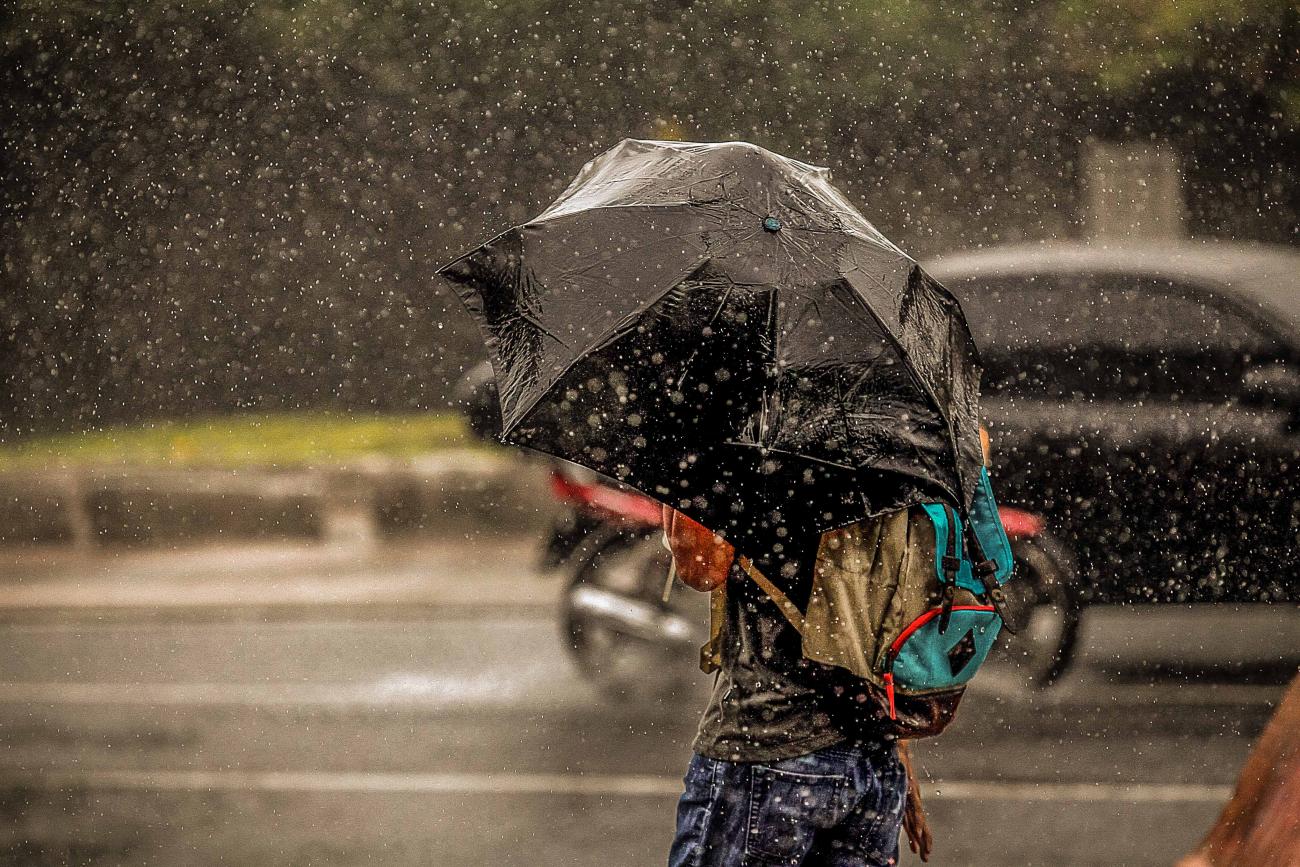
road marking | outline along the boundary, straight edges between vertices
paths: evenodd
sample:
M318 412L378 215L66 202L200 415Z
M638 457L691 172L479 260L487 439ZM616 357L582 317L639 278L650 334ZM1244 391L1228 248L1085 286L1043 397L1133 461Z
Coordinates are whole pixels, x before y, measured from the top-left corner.
M49 789L111 789L162 792L222 792L499 795L569 795L641 797L672 797L682 794L682 781L672 777L647 775L536 774L520 773L399 773L288 771L91 770L87 771L52 770L44 773L16 775L0 770L0 785L21 785ZM932 781L925 785L926 799L960 801L1183 803L1222 803L1232 792L1229 786L1194 784L1151 784L967 781Z
M1210 803L1222 803L1230 797L1233 787L1201 784L1127 784L1105 783L1050 783L986 781L935 781L925 786L925 798L941 800L993 800L1071 802L1181 803L1187 802Z
M1222 706L1273 707L1280 699L1286 684L1234 684L1217 682L1109 683L1101 676L1091 672L1074 674L1052 687L1037 691L1027 689L1022 679L1010 672L995 669L981 672L971 687L972 692L980 692L1014 701L1030 701L1039 708L1050 709L1091 705L1099 707L1218 707Z
M574 676L558 688L549 669L535 677L494 677L490 672L473 678L432 673L389 675L370 682L334 684L278 682L246 683L0 683L0 703L51 705L101 705L207 707L213 706L284 707L405 707L428 709L513 705L530 700L588 703L594 700L588 687Z
M276 681L253 683L185 682L0 682L0 704L168 706L327 707L406 707L432 709L448 707L498 706L536 700L552 703L589 703L595 700L590 686L574 673L544 657L531 657L518 663L526 668L507 672L487 670L472 676L443 672L391 673L373 680L344 683L309 683ZM1067 684L1037 694L997 676L975 683L974 690L1015 702L1026 702L1039 709L1148 707L1273 707L1281 697L1283 685L1110 685L1105 683Z

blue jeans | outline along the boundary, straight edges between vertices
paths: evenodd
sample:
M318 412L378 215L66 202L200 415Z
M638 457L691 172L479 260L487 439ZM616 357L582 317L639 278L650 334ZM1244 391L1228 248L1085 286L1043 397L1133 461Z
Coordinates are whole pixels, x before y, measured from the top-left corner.
M757 867L761 865L817 865L821 867L865 867L898 863L898 842L906 795L906 776L893 746L842 743L796 758L767 763L735 763L694 755L685 778L685 790L678 804L676 837L669 856L669 867Z

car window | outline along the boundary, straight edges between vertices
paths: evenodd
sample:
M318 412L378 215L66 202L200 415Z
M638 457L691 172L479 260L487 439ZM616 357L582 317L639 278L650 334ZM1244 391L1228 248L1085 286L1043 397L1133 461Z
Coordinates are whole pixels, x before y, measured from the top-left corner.
M1252 365L1277 354L1272 339L1219 298L1171 282L1111 275L1039 275L1035 276L949 282L961 300L986 366L985 393L1009 391L1065 397L1112 398L1160 397L1171 400L1227 400L1240 392L1243 374Z

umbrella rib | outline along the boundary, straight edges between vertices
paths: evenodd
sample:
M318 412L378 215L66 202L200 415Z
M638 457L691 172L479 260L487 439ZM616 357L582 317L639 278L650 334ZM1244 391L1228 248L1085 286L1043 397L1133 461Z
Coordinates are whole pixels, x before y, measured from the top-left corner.
M695 200L660 202L651 202L587 205L576 211L566 211L556 214L541 214L529 221L524 227L594 211L607 210L661 209L684 207L703 207L716 204L722 200L714 200L703 199Z
M726 191L726 187L724 182L723 186L724 194L724 202L728 210L735 212L740 212L754 217L760 226L764 218L771 215L770 210L766 212L758 212L746 206L742 200L738 200L725 195Z
M768 297L768 327L771 339L773 363L771 368L776 374L776 384L779 389L779 383L783 353L782 336L779 324L778 305L776 301L776 292L771 292ZM769 403L765 398L763 402L760 423L760 442L765 442L769 436Z
M730 299L735 287L733 285L724 290L723 295L716 309L709 319L707 325L711 326L715 323ZM685 381L686 374L689 368L701 350L698 345L691 353L683 364L682 370L675 387L680 391L682 383Z
M736 239L731 243L731 247L735 247L746 242L765 230L759 229L753 231L749 234L741 238Z
M810 258L829 270L832 269L830 265L822 259L819 255L812 251L811 244L805 248L800 246L801 242L797 241L793 236L788 236L782 242L794 248L800 253ZM796 261L793 256L790 256L792 264ZM790 255L787 249L787 255Z
M661 181L662 177L655 175L621 175L617 177L602 179L592 179L585 182L583 186L587 189L597 189L614 185L623 184L630 181ZM719 179L737 173L733 170L715 176L700 178L696 180L683 180L681 186L688 188L693 185ZM653 203L636 203L632 206L658 206L664 204L678 205L693 203L687 202ZM609 206L599 205L586 205L580 210L592 210ZM665 192L671 192L674 188L670 188ZM615 205L612 207L624 207L621 205Z
M517 311L517 315L529 323L541 332L555 341L566 349L572 348L566 342L544 325L534 315L520 307Z
M771 214L760 213L752 209L747 207L739 201L732 200L728 200L727 203L731 210L739 211L757 218L761 224L762 219Z
M844 440L847 444L851 437L851 431L849 423L849 414L843 388L842 378L836 375L835 382L835 401L838 412ZM817 316L821 316L820 306L815 298L796 293L800 297L805 300L805 306L795 321L794 325L788 330L792 331L803 322L810 310L816 311Z
M646 311L660 300L687 276L700 268L710 257L706 255L696 260L650 299L598 338L592 343L592 347L604 347L629 325L639 319ZM511 427L511 431L520 424L535 410L551 387L565 376L586 354L581 353L565 365L556 375L547 389L540 392L519 415L519 420Z
M954 464L960 482L960 454L951 417L942 405L933 389L918 374L911 363L904 365L911 377L929 398L945 424L947 431ZM910 358L910 354L902 344L898 336L894 335L868 301L859 295L860 299L873 318L877 321L884 333L905 359ZM883 291L888 292L888 287L881 281L864 270L857 264L850 271L856 271L873 282ZM964 492L960 492L958 500L964 506Z
M910 357L910 354L902 344L897 335L894 335L874 309L870 302L863 298L862 302L887 336L904 357ZM909 364L908 368L914 378L934 404L936 408L949 426L951 425L948 414L940 404L937 396L929 386L921 378ZM856 271L871 281L884 292L890 292L889 288L880 280L867 272L858 265L854 265L851 271Z
M725 201L725 182L722 181L728 177L736 174L736 171L732 170L714 176L706 177L690 182L690 185L693 186L711 181L720 181L723 188L723 196L716 199L694 200L690 200L685 204L696 204L700 202L706 203L710 203L718 201Z
M692 236L698 236L700 232L686 232L677 234L662 236L644 244L628 247L616 253L584 266L564 271L558 276L563 279L588 272L602 265L606 265L626 255L642 251L657 244L673 240L678 240Z
M724 440L723 444L727 445L761 449L763 452L787 455L803 460L854 472L855 468L851 465L812 456L776 447L765 446L760 443L754 443L732 440Z

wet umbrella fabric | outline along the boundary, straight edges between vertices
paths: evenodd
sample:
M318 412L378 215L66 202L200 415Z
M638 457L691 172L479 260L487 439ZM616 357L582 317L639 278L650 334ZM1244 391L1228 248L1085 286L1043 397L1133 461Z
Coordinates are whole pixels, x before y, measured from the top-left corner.
M827 171L742 142L710 144L626 140L586 165L564 194L534 221L512 229L442 268L484 333L500 394L504 441L563 457L631 485L720 531L785 523L795 511L821 530L938 496L961 508L968 504L981 462L978 422L978 358L957 300L873 227L828 181Z

